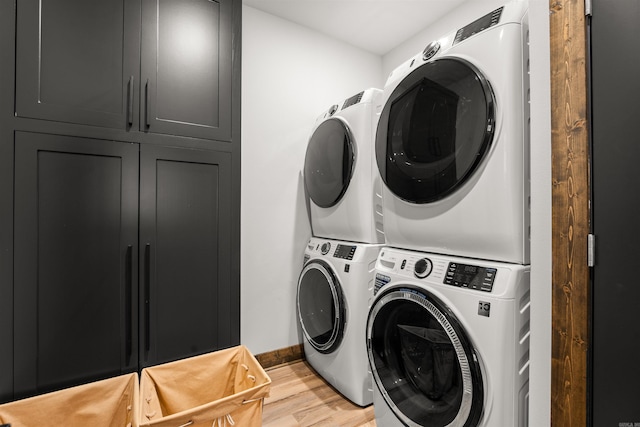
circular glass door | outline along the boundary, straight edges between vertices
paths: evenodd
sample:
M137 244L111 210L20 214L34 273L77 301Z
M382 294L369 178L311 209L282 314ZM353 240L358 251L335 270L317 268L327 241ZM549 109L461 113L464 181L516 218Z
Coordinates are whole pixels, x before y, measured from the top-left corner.
M370 311L367 327L367 342L369 361L376 384L386 402L400 420L408 426L453 427L476 427L482 413L484 402L483 382L479 362L468 338L452 312L431 294L423 290L407 287L390 290L377 299Z
M299 319L304 334L309 343L318 351L324 353L331 353L339 346L343 336L346 319L346 311L343 294L340 285L328 264L320 260L307 262L300 276L298 283L297 302Z
M351 132L345 123L337 118L332 118L323 122L317 127L309 141L306 152L304 168L304 178L307 191L312 201L318 206L324 208L332 207L340 201L347 189L354 169L355 153Z
M376 158L381 177L389 189L401 199L417 204L434 202L448 196L463 184L475 171L488 151L494 135L495 119L494 95L488 82L472 64L462 59L444 58L425 63L410 74L397 86L383 108L376 134Z

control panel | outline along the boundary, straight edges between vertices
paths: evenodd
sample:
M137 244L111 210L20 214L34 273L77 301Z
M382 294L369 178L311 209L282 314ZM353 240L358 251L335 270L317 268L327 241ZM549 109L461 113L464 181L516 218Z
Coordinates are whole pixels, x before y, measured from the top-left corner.
M356 246L344 245L338 244L335 251L334 255L334 258L338 258L348 260L353 260L354 255L356 250Z
M528 266L523 266L487 260L463 258L439 254L423 253L395 248L383 248L380 252L376 261L374 289L376 293L389 284L396 286L405 284L429 287L443 291L447 288L456 288L465 289L474 293L484 293L488 299L489 295L501 297L513 293L509 286L512 281L519 281L528 276L529 270Z
M465 287L487 292L491 292L497 271L497 268L488 268L472 265L450 262L445 277L444 282L445 284L459 287Z
M341 110L343 110L351 106L360 102L361 102L362 98L364 94L364 91L363 91L345 100Z
M499 23L500 19L503 10L503 6L497 9L462 28L459 29L456 34L453 43L454 45L466 39Z
M331 254L333 246L331 242L323 242L309 243L307 247L309 251L315 252L319 251L322 255L326 255L341 259L348 260L353 260L355 254L358 246L352 245L336 244L335 249Z

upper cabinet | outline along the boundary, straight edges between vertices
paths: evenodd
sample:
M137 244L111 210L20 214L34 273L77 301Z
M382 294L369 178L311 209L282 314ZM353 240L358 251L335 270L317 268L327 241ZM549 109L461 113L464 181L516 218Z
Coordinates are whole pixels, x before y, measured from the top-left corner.
M143 0L142 15L141 83L142 93L142 130L152 132L212 139L231 140L231 2L224 0L217 1L201 0L176 1L172 0Z
M16 116L120 129L227 141L231 141L232 25L232 0L119 0L114 1L82 0L49 0L45 2L18 0L17 7Z
M132 2L122 0L118 1L54 0L42 2L24 0L17 2L16 112L17 116L117 128L123 128L137 119L138 98L135 93L139 71L139 37L140 7Z

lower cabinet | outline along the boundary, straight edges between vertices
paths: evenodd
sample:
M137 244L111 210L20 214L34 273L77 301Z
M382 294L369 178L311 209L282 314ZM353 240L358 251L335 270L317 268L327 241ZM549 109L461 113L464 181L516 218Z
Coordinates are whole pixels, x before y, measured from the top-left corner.
M229 321L239 317L239 302L233 300L235 293L231 285L231 155L226 153L148 146L142 146L140 165L140 292L141 334L140 363L142 367L233 345L239 344L239 333L231 333L234 328L239 328L238 321Z
M239 301L231 279L231 157L230 153L165 147L23 132L15 132L14 291L14 399L141 369L147 366L239 344Z

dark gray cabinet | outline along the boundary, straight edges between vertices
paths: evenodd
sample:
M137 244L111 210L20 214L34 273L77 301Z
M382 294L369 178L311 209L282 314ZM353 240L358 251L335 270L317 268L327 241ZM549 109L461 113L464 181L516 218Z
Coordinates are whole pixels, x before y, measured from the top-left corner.
M155 133L162 133L228 141L231 137L231 0L190 0L172 1L142 0L142 42L141 57L142 119L142 130Z
M238 318L238 296L232 285L230 262L232 250L230 229L231 215L231 155L225 153L162 147L141 146L140 191L140 264L141 268L140 311L142 316L141 355L141 367L147 366L230 346L237 341L237 333L228 320Z
M237 336L228 319L237 317L237 294L233 289L230 274L231 252L231 163L229 154L191 149L159 147L82 138L18 132L16 136L15 225L15 292L15 350L14 394L19 397L132 371L142 367L203 353L236 344Z
M638 140L638 99L640 95L640 50L637 45L640 38L640 2L633 0L594 0L591 22L591 80L592 122L591 185L592 230L595 236L595 263L592 273L590 319L589 378L588 409L590 417L588 426L640 426L640 407L639 403L640 365L637 358L640 353L640 289L636 272L640 251L637 238L640 234L640 194L637 190L640 177L638 166L640 147Z
M46 391L136 369L135 347L137 318L134 292L137 287L135 256L138 242L138 145L20 132L16 136L15 179L14 393L18 396Z
M114 1L54 0L44 2L21 0L17 2L16 73L16 112L18 116L116 128L130 127L138 118L137 108L139 99L136 92L138 86L140 39L140 6L134 1L122 0Z
M232 35L232 0L181 0L177 1L137 0L88 1L84 0L53 0L45 2L17 0L16 112L17 116L129 130L227 141L231 141Z
M241 0L18 0L0 3L0 211L0 395L0 403L226 347L240 343L240 117Z

